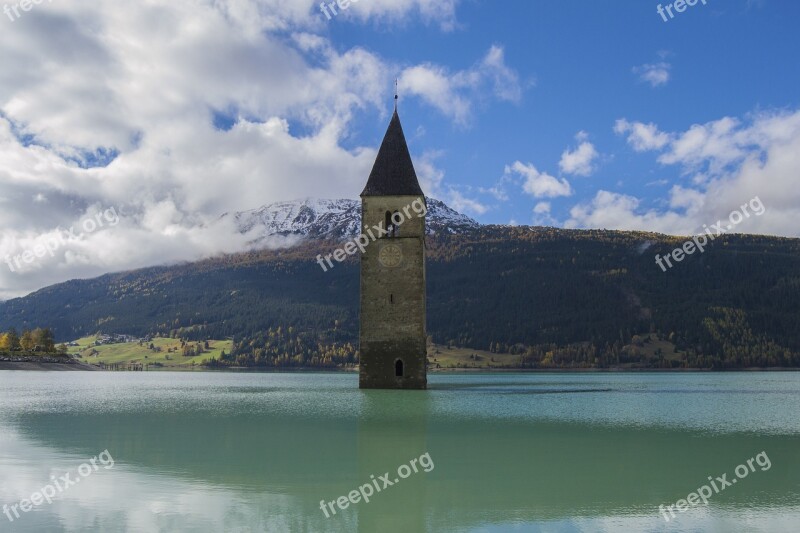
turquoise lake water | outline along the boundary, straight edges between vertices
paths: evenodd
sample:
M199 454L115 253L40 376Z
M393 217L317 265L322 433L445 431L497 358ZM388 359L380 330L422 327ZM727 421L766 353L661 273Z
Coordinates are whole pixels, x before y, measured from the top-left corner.
M429 391L359 391L355 374L0 372L0 504L18 511L0 515L0 531L213 531L481 532L674 531L800 531L800 373L725 373L455 374L429 376ZM728 486L681 513L675 503L724 474ZM51 489L57 495L23 512L18 502ZM66 475L75 484L57 491L54 484ZM668 523L658 507L674 506Z

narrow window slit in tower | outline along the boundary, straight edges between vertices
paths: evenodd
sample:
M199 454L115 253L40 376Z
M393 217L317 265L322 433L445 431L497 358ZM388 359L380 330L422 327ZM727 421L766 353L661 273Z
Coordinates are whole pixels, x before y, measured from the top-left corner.
M386 211L385 216L385 223L386 237L394 237L394 226L391 220L392 214L390 211Z

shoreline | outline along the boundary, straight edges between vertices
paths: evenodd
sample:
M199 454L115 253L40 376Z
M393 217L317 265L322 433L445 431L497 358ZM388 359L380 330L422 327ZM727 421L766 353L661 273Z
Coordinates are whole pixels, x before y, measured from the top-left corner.
M19 371L96 371L100 369L79 361L64 358L43 356L0 356L0 370Z
M798 372L800 368L788 367L750 367L727 369L689 368L555 368L447 368L429 369L427 374L469 374L480 373L484 374L523 373L686 373L723 373L746 372ZM71 359L32 356L14 357L0 357L0 370L31 371L86 371L109 372L130 370L110 370L88 363ZM274 368L231 367L227 368L209 368L199 366L193 367L164 367L149 368L147 372L212 372L235 373L351 373L358 374L358 368L341 369L318 367Z
M634 373L641 372L664 373L720 373L743 372L765 372L800 371L800 367L747 367L745 368L717 369L701 368L679 368L675 369L663 368L565 368L561 369L553 368L542 369L520 368L496 368L492 369L472 368L442 368L427 372L430 374L441 373L501 373L505 372L522 373Z

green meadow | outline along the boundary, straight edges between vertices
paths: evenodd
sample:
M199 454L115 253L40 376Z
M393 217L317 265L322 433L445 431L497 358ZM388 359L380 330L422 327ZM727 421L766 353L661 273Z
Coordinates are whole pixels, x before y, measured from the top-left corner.
M497 368L511 368L519 365L521 356L504 353L493 353L489 351L455 347L433 344L428 347L429 370L463 368L478 368L482 369Z
M150 342L141 344L137 342L106 344L94 346L97 336L88 336L75 341L80 346L68 348L70 353L80 353L82 361L91 364L119 364L140 363L152 365L156 363L171 368L179 367L183 368L201 365L212 358L219 358L222 351L230 353L232 346L232 340L208 340L208 349L198 355L187 357L183 356L183 350L180 339L165 338L155 337ZM193 342L188 342L187 345L194 348L203 343ZM153 349L149 348L152 343Z

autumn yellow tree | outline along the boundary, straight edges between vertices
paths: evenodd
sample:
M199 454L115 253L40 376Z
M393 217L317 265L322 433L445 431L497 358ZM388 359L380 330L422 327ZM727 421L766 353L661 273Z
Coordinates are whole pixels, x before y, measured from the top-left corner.
M41 351L51 353L55 351L55 345L53 332L48 328L37 328L32 333L34 345L39 347Z
M28 352L33 351L35 344L34 336L30 330L25 330L20 340L20 343L22 350Z
M0 351L6 351L18 350L20 347L20 340L18 335L15 329L11 328L9 331L0 335Z

